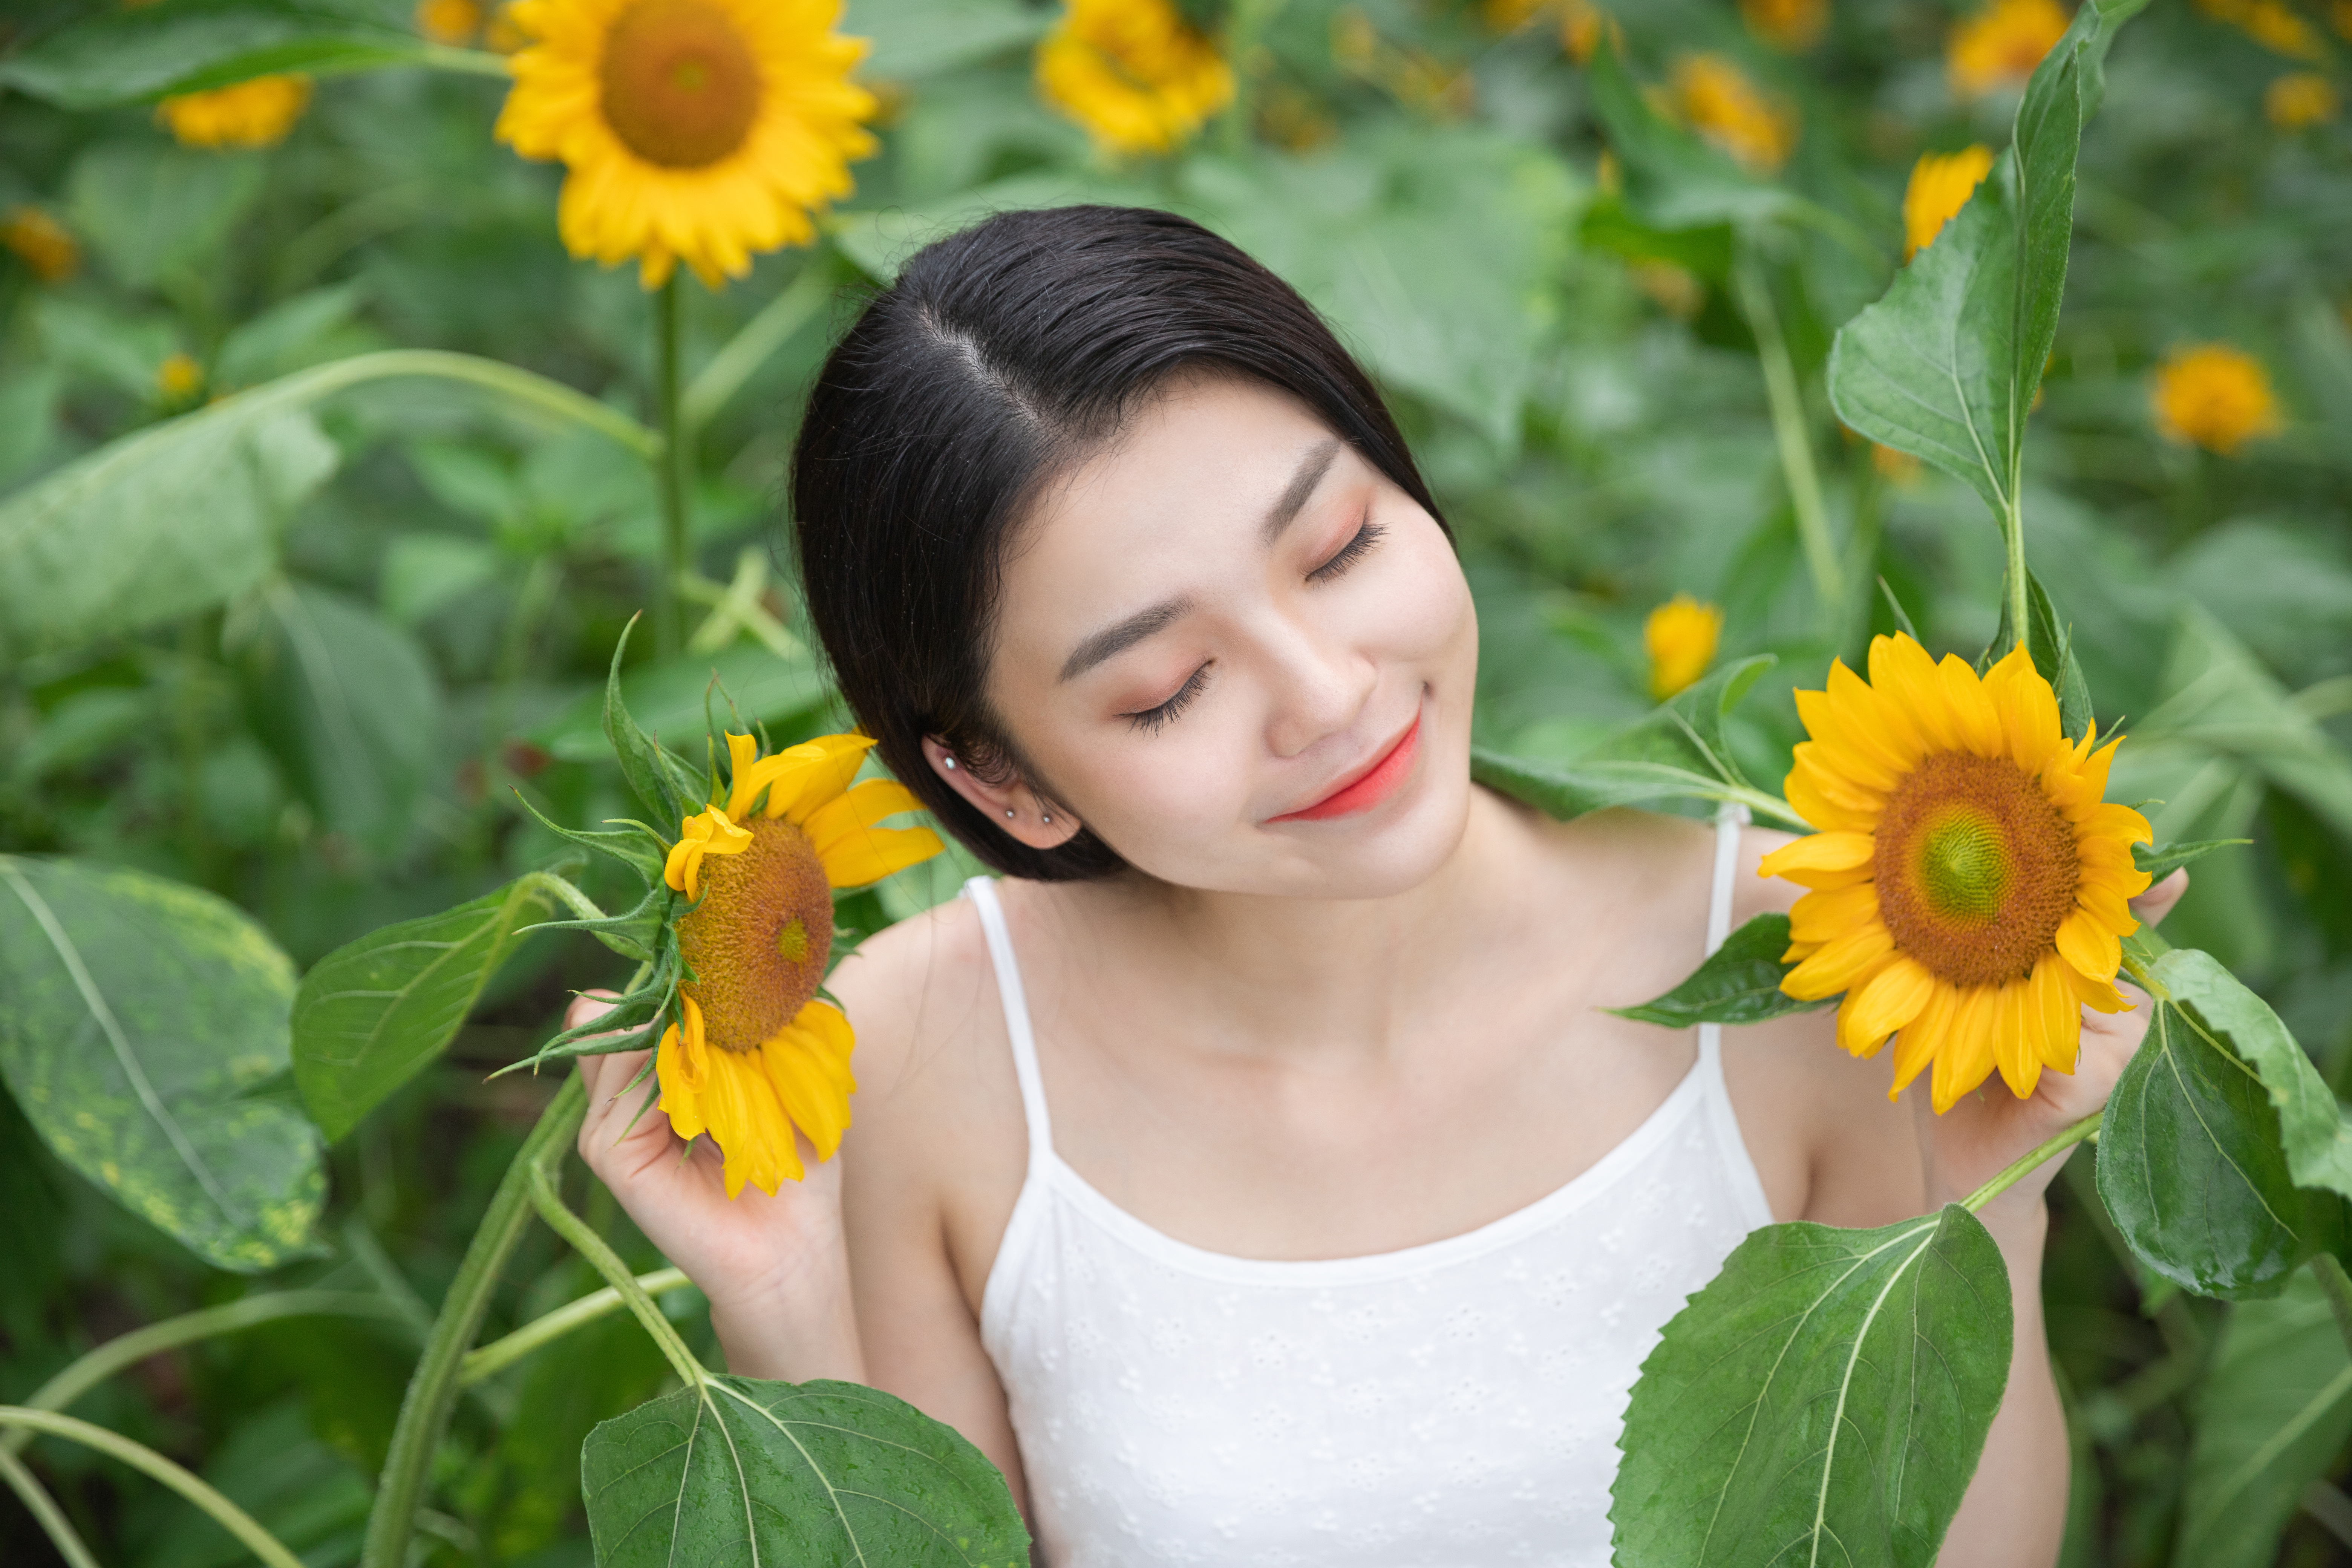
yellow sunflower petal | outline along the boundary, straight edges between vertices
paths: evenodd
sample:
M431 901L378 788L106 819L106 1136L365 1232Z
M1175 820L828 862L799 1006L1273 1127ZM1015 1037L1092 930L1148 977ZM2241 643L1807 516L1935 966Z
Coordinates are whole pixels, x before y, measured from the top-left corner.
M1964 1095L1977 1089L1994 1070L1993 1037L1997 1025L1997 990L1988 986L1974 986L1959 991L1954 1016L1936 1056L1931 1082L1932 1105L1937 1114L1943 1114Z
M1832 890L1810 892L1797 900L1790 910L1790 938L1795 942L1829 943L1880 921L1877 891L1874 884L1865 883Z
M2055 970L2081 1005L2105 1014L2114 1014L2132 1010L2132 1004L2126 1000L2111 981L2084 974L2071 962L2061 959Z
M1915 737L1921 754L1961 749L1961 735L1956 718L1950 713L1934 662L1923 647L1906 636L1874 637L1868 658L1872 688L1883 707L1899 714L1903 730Z
M2077 888L2076 900L2079 908L2090 913L2105 926L2119 937L2130 935L2137 930L2139 922L2130 912L2125 896L2105 881L2085 879Z
M2118 935L2088 910L2078 909L2062 920L2053 941L2057 950L2083 976L2103 983L2110 983L2122 960Z
M797 826L804 824L811 815L840 795L848 786L874 742L868 736L848 734L822 737L778 754L794 758L793 768L780 771L769 787L765 815L772 818L783 817Z
M1893 952L1892 939L1883 923L1876 921L1828 943L1782 977L1781 990L1798 1000L1817 1000L1834 995L1868 977Z
M2041 1017L2031 979L2004 985L1997 992L1993 1006L1996 1027L1994 1044L1996 1068L2013 1095L2021 1100L2033 1094L2042 1066Z
M2072 968L2063 958L2053 955L2038 963L2030 983L2036 1008L2041 1014L2041 1046L2043 1062L2055 1070L2070 1074L2074 1071L2078 1052L2081 1025L2080 1003L2063 972Z
M1767 855L1760 862L1758 874L1763 878L1790 877L1792 873L1812 871L1843 872L1870 866L1875 843L1869 834L1847 832L1825 832L1797 838Z
M665 880L671 888L685 892L690 900L698 897L698 870L702 858L709 854L735 855L748 849L753 842L753 836L730 820L724 809L715 805L682 822L680 839L671 849L665 864Z
M2005 737L1998 712L1973 668L1956 655L1947 655L1936 670L1963 747L1979 756L1997 757L2006 753Z
M703 1097L711 1135L724 1156L726 1187L731 1200L749 1184L773 1196L784 1179L800 1180L804 1173L796 1148L793 1125L758 1054L714 1051L709 1054L709 1086Z
M1865 1058L1875 1054L1889 1035L1908 1025L1924 1011L1938 983L1932 974L1913 960L1899 955L1865 982L1849 991L1838 1013L1838 1040L1851 1055Z
M1799 690L1793 694L1800 716L1814 743L1823 749L1835 770L1849 774L1881 794L1891 789L1916 761L1885 743L1885 738L1864 726L1840 723L1836 700L1824 691Z
M2099 804L2089 808L2074 820L2078 838L2086 836L2115 837L2126 843L2153 843L2152 828L2144 816L2131 807L2112 804Z
M945 847L938 835L927 826L903 829L869 828L843 840L824 860L826 876L835 888L864 887L940 853Z
M1887 1096L1893 1102L1933 1060L1946 1037L1957 1008L1958 990L1949 984L1937 981L1917 1017L1897 1033L1893 1061L1894 1078Z
M1784 779L1783 792L1790 805L1803 820L1820 830L1869 834L1876 827L1881 814L1878 808L1861 809L1844 805L1822 790L1801 763Z
M762 1047L761 1055L770 1079L789 1118L809 1140L820 1163L831 1159L852 1119L847 1098L828 1069L825 1044L795 1025L789 1025Z
M2063 744L2058 704L2049 682L2042 678L2021 645L1995 665L1985 678L1984 688L1998 715L2007 754L2019 767L2030 774L2040 774L2054 752Z

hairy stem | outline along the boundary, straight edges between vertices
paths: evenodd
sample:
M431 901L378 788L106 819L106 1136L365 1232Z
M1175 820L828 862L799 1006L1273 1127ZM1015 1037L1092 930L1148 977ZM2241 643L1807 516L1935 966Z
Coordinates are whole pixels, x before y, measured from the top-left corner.
M468 1386L494 1375L573 1331L608 1316L625 1304L618 1289L608 1287L588 1294L551 1311L495 1342L468 1352L460 1370L460 1383ZM682 1270L671 1268L635 1277L636 1285L648 1298L691 1285Z
M564 1205L550 1172L535 1171L530 1179L531 1199L542 1218L589 1261L649 1333L683 1382L689 1387L699 1387L709 1375L629 1268L594 1230Z
M214 1336L289 1317L307 1316L375 1317L397 1323L407 1321L400 1304L383 1296L361 1292L299 1290L264 1294L167 1319L121 1335L93 1348L51 1377L22 1403L27 1409L62 1411L100 1383L151 1356ZM20 1453L33 1436L29 1428L18 1427L0 1436L0 1455Z
M1745 253L1733 265L1734 289L1757 341L1774 437L1809 569L1825 616L1835 616L1843 604L1843 574L1832 537L1811 442L1801 393L1769 288Z
M432 1458L457 1396L464 1357L473 1343L501 1269L530 1223L532 1176L558 1168L585 1114L585 1089L574 1072L549 1104L499 1184L446 1294L404 1395L370 1518L361 1568L404 1568Z
M675 272L656 295L655 305L656 331L656 390L662 446L657 460L657 482L662 521L660 579L656 598L654 623L657 651L665 656L677 654L683 646L684 603L678 586L686 575L688 552L688 473L692 444L685 437L679 365L681 283Z
M23 1502L70 1568L100 1568L100 1563L56 1502L26 1465L11 1452L0 1451L0 1476ZM29 1437L29 1429L19 1427L8 1432L9 1438Z
M162 1454L102 1426L53 1412L31 1410L21 1406L0 1405L0 1426L26 1429L81 1444L138 1469L181 1493L271 1568L304 1568L302 1561L235 1503L204 1480Z
M2326 1294L2340 1331L2348 1348L2352 1350L2352 1279L2348 1279L2343 1263L2333 1253L2322 1252L2312 1258L2309 1267Z
M2004 590L2009 621L2021 646L2030 646L2030 608L2021 501L2013 476L2008 503L2000 519L2006 558Z
M2103 1118L2104 1111L2096 1111L2064 1129L2017 1160L1960 1202L1972 1215L2014 1185L2020 1179L2057 1154L2096 1133Z

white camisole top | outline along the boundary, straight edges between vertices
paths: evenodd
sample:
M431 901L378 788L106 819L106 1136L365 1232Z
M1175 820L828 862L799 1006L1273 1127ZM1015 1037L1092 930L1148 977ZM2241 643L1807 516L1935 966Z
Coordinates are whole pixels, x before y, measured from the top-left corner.
M1749 1231L1772 1220L1727 1093L1717 1027L1701 1026L1696 1066L1647 1120L1594 1165L1534 1204L1461 1236L1371 1257L1291 1261L1228 1257L1178 1241L1118 1207L1057 1157L1018 967L992 883L983 877L965 884L986 930L1028 1123L1027 1173L984 1289L981 1336L1004 1388L1027 1479L1041 1568L1473 1568L1518 1563L1604 1568L1611 1556L1610 1495L1629 1391L1663 1327ZM1719 818L1707 950L1727 934L1739 822Z

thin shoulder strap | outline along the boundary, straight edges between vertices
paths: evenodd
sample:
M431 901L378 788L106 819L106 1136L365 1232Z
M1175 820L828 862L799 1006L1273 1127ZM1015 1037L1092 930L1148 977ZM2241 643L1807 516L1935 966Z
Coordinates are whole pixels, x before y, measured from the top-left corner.
M1717 814L1715 854L1705 950L1709 956L1721 947L1729 934L1735 877L1738 866L1741 826L1750 818L1748 809L1738 802L1722 802ZM1720 1025L1704 1022L1699 1027L1699 1052L1702 1064L1717 1065L1717 1078L1719 1082Z
M1036 1055L1034 1038L1022 980L1008 928L992 878L979 875L963 884L963 895L972 902L980 916L992 959L1025 1115L1033 1165L1052 1152L1050 1121Z

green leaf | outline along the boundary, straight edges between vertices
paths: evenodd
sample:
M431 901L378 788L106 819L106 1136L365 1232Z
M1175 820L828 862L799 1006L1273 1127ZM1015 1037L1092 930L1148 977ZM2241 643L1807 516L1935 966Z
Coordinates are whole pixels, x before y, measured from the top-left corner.
M474 355L397 349L336 361L231 395L192 414L140 430L81 457L0 500L0 643L34 647L132 631L221 604L261 583L275 564L278 522L331 473L338 456L308 413L319 400L353 385L393 377L420 376L484 386L519 404L587 426L641 453L651 453L656 438L635 422L550 379Z
M288 1067L288 1009L295 989L292 964L257 924L213 894L138 872L74 861L0 857L0 1074L58 1158L215 1267L252 1273L308 1253L325 1189L318 1134L290 1106L260 1091Z
M2071 628L2061 625L2049 595L2037 576L2029 568L2026 578L2030 624L2027 647L2037 671L2051 683L2059 706L2061 732L2070 739L2078 739L2095 722L2088 684L2073 652ZM2007 597L2004 594L2000 624L1993 640L1977 662L1980 676L2018 646Z
M2269 1086L2244 1053L2276 1051L2260 1026L2251 1026L2237 983L2205 953L2179 949L2159 959L2153 973L2168 991L2177 980L2205 1017L2185 1011L2179 993L2156 1004L2143 1042L2116 1083L2102 1121L2096 1171L2100 1197L2135 1254L2158 1275L2201 1295L2229 1297L2273 1293L2286 1274L2334 1237L2342 1206L2298 1187ZM2324 1163L2334 1147L2302 1112L2305 1157Z
M0 62L0 83L70 110L87 110L221 86L270 72L300 71L320 77L394 65L435 64L485 69L469 53L433 46L411 31L370 17L356 6L339 6L310 0L176 0L163 7L105 10L49 34L37 44Z
M1793 1013L1814 1011L1835 1004L1835 998L1807 1002L1792 998L1780 989L1781 980L1794 965L1780 960L1789 944L1790 918L1785 914L1769 913L1756 916L1730 934L1723 945L1677 986L1662 995L1638 1006L1606 1009L1626 1018L1681 1029L1703 1023L1747 1025Z
M582 1451L583 1491L600 1568L663 1568L685 1561L708 1568L786 1563L801 1568L887 1564L891 1568L1010 1568L1028 1563L1030 1542L1001 1473L962 1436L889 1394L852 1384L822 1381L798 1385L733 1376L713 1376L699 1389L683 1389L597 1426Z
M303 976L291 1012L294 1080L328 1141L340 1141L373 1109L445 1051L499 967L512 952L529 918L555 907L544 877L536 872L442 913L384 926L326 955Z
M257 158L183 149L161 141L103 143L77 159L66 186L69 214L119 281L142 291L210 263L263 191L263 167ZM125 19L141 13L118 12ZM0 74L12 62L0 62Z
M1687 229L1728 222L1748 223L1786 216L1806 204L1787 187L1756 177L1724 152L1656 113L1642 95L1613 45L1604 39L1589 63L1586 72L1593 106L1622 169L1624 205L1646 224L1664 230Z
M1949 1205L1939 1214L1866 1231L1791 1222L1755 1230L1732 1254L1718 1275L1667 1325L1632 1393L1611 1509L1618 1568L1738 1568L1835 1563L1843 1568L1929 1568L1972 1474L2010 1370L2012 1325L2007 1267L1990 1236L1967 1210Z
M2152 845L2134 844L2133 851L2136 868L2155 880L2160 880L2174 870L2192 863L2219 849L2252 844L2252 840L2242 837Z
M2333 1092L2310 1058L2270 1005L2206 952L2183 949L2166 952L2153 964L2152 973L2200 1039L2231 1053L2252 1068L2265 1089L2278 1121L2290 1174L2297 1186L2326 1190L2352 1198L2352 1132Z
M2309 1484L2328 1475L2352 1433L2352 1361L2326 1296L2307 1271L2296 1274L2278 1299L2235 1303L2197 1396L2180 1522L2173 1556L2176 1568L2267 1568L2276 1561L2280 1537Z
M899 0L888 5L858 5L846 22L847 30L870 39L871 52L861 68L876 79L907 83L939 75L1034 45L1052 24L1052 14L1015 0Z
M2147 0L2085 0L2068 32L2035 69L2016 114L2012 142L1962 210L1898 276L1885 296L1838 331L1827 374L1839 418L1858 434L1932 463L1973 487L1997 514L2007 519L2017 508L2025 421L2053 343L2066 273L2081 129L2097 104L2104 52L2116 29Z
M383 621L363 605L320 588L279 581L268 586L259 600L261 630L244 656L256 731L279 760L322 824L378 856L396 854L415 829L415 808L426 771L437 762L443 722L441 694L431 666L414 637Z

